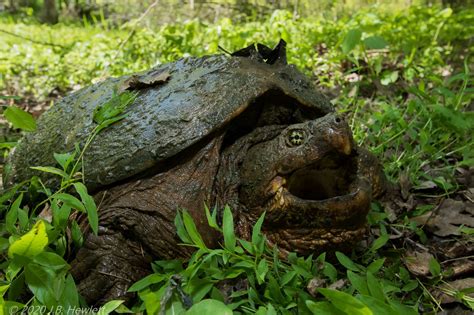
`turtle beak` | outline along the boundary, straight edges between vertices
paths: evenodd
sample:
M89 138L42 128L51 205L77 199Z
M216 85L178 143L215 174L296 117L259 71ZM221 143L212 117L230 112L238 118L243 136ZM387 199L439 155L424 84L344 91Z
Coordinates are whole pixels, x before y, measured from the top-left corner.
M351 131L348 125L342 118L338 116L334 116L334 120L331 127L327 131L326 138L328 142L333 146L335 150L345 155L350 155L354 148L354 142Z

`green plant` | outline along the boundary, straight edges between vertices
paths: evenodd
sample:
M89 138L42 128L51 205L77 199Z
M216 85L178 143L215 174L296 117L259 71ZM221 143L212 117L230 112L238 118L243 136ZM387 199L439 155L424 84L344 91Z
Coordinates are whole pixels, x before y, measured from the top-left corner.
M111 99L100 107L92 116L96 125L81 149L78 143L73 153L53 154L59 167L45 166L31 167L34 169L60 177L59 188L53 192L37 177L32 178L27 189L23 188L26 183L20 183L3 196L2 201L15 200L9 207L3 207L5 214L5 223L0 227L2 251L8 250L8 255L3 263L5 277L2 281L2 304L9 313L23 309L30 310L58 312L75 309L81 306L78 293L72 276L68 273L69 265L62 257L67 254L68 245L67 230L70 229L71 241L77 246L82 246L82 234L78 223L69 219L72 210L85 213L93 233L98 234L98 220L97 207L93 198L88 193L86 186L80 181L84 176L81 172L82 156L95 137L105 128L125 117L124 111L134 100L137 94L127 91L119 94L115 92ZM41 202L37 201L31 211L26 207L22 207L22 202L25 195L32 199L41 195L47 195ZM121 301L111 301L100 310L104 314L110 313L120 305ZM31 118L17 108L13 117L21 122L24 117ZM24 300L26 287L32 295L25 304L13 301ZM40 208L43 215L36 213ZM43 219L49 214L51 219ZM7 111L6 117L12 120ZM27 126L34 125L28 122Z

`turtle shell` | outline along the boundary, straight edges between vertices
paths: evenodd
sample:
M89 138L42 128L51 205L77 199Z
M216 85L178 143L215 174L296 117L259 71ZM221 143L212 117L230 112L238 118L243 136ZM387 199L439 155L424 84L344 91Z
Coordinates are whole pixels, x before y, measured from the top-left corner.
M25 136L18 144L9 157L5 170L4 179L6 188L37 175L50 182L47 174L33 170L29 166L56 166L53 153L72 152L76 143L83 145L93 129L97 126L93 119L94 111L113 97L114 88L123 87L138 91L138 96L126 111L126 117L100 132L90 145L84 155L83 170L86 175L86 183L90 190L95 190L144 172L179 153L203 139L229 127L233 121L251 108L258 106L259 99L271 96L272 102L282 101L287 106L298 106L308 119L334 111L330 102L316 90L311 82L293 66L282 63L269 64L257 58L241 56L213 55L200 58L185 58L172 63L158 66L142 73L109 79L82 89L65 97L39 118L36 131ZM161 78L161 82L155 85L152 78ZM235 123L233 129L238 129L239 125Z

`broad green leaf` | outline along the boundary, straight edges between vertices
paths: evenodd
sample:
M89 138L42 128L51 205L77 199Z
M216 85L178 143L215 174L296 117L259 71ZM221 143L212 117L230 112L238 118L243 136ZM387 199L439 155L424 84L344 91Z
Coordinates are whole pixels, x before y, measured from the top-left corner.
M372 262L367 268L367 270L373 274L377 273L383 265L386 259L387 258L381 258Z
M414 280L409 280L401 289L402 291L407 292L411 291L417 288L418 286L418 281Z
M217 300L211 299L206 299L192 306L185 314L188 315L199 315L210 314L229 315L233 314L232 310L222 302Z
M214 208L211 215L209 208L206 204L205 206L205 210L206 216L208 223L209 226L220 231L221 231L221 228L218 226L217 221L217 208Z
M367 272L367 283L369 291L371 296L381 301L385 301L385 297L382 286L381 285L381 280L376 278L371 272Z
M51 206L53 217L53 223L55 227L64 228L66 227L70 213L71 213L71 208L70 206L66 204L62 204L61 208L60 206L59 208L58 203L53 201L51 204Z
M192 217L191 216L188 212L188 211L185 210L182 212L183 222L186 230L193 243L199 247L200 248L207 248L202 238L197 229Z
M174 221L174 224L176 228L177 233L180 239L185 243L190 244L192 243L191 239L188 234L186 230L183 222L182 215L181 216L182 211L177 211L177 214Z
M335 282L337 279L337 269L331 264L327 262L324 262L323 273L326 276L332 281L330 282Z
M69 194L63 193L59 193L54 195L54 199L62 201L65 204L69 206L74 209L78 210L82 212L85 212L85 208L83 204L80 200L73 196Z
M431 257L429 263L429 269L432 276L439 276L441 273L441 267L439 263L435 258Z
M71 153L65 153L61 154L57 153L54 153L54 157L55 159L65 172L67 171L68 167L72 161L73 161L75 156L75 152Z
M87 189L85 185L79 182L73 184L76 190L80 196L83 204L87 213L89 223L94 234L97 235L98 231L98 217L97 208L94 200L88 193Z
M109 125L125 117L124 115L120 116L129 105L134 101L137 96L137 93L125 91L119 95L115 90L110 100L103 104L97 107L94 111L93 117L93 121L105 128Z
M315 315L348 315L348 313L346 313L338 309L328 302L316 302L309 300L308 299L305 303L309 310Z
M363 303L352 296L346 293L339 291L322 288L316 289L329 300L330 300L333 306L342 311L348 314L355 315L373 315L373 312Z
M356 271L362 271L362 269L358 266L348 257L344 254L340 252L337 252L335 253L338 260L343 266L349 270Z
M107 315L111 313L121 305L124 301L122 300L113 300L108 302L101 307L97 313L97 315Z
M223 219L223 230L224 242L225 248L232 252L234 252L236 243L236 239L234 231L234 225L232 212L228 206L225 206L224 210Z
M0 252L2 252L6 250L9 246L9 242L7 238L1 237L0 238Z
M245 240L239 239L239 242L246 251L251 254L254 254L255 251L254 250L252 243Z
M63 306L63 309L71 309L75 308L77 309L79 305L79 298L77 288L74 282L74 280L71 274L68 274L65 280L64 287L64 288L61 293L60 299L59 300L59 304Z
M9 257L13 257L14 254L19 255L31 258L37 255L42 252L48 243L48 237L46 233L45 223L41 220L35 224L31 230L13 243L9 248L8 253Z
M382 234L371 244L370 250L374 252L381 248L382 247L387 243L389 239L389 236L386 232Z
M291 298L289 297L284 298L286 297L282 294L282 291L280 285L277 280L272 276L272 273L268 273L268 287L271 299L274 301L279 303L283 305L288 303ZM284 285L282 284L281 284L282 287Z
M155 284L163 281L167 279L168 278L164 275L158 274L152 274L143 278L137 282L132 285L128 290L128 292L134 292L139 291L153 284Z
M36 130L36 122L31 114L15 106L10 106L4 110L3 114L7 121L11 123L14 128L18 128L30 132Z
M33 261L39 265L46 267L52 270L59 271L61 270L69 267L68 263L60 256L58 254L51 252L41 252L41 253L35 256L33 260Z
M59 169L54 167L48 167L50 166L45 167L41 166L36 166L38 167L29 167L32 169L37 170L43 172L49 173L61 176L62 178L67 179L69 178L69 175L62 170Z
M350 29L344 38L343 42L342 43L342 50L344 54L346 54L353 50L359 43L361 38L362 33L361 30L357 29Z
M368 290L366 278L357 274L350 270L347 271L347 276L350 281L352 285L358 292L362 294L369 295L369 290Z
M381 84L384 85L388 85L397 81L399 76L399 72L397 71L385 71L382 75Z
M252 231L252 242L253 244L257 244L262 236L261 232L261 228L264 221L265 216L265 212L264 211L255 224Z
M361 296L356 297L365 304L372 310L374 314L379 315L403 315L399 313L392 307L392 306L374 297L365 295L361 295Z
M55 275L53 271L49 269L44 268L36 264L32 263L25 266L25 281L31 291L40 302L48 307L52 307L57 303L56 294L53 283L55 279Z
M71 233L72 239L74 243L77 247L81 247L83 242L83 236L80 228L77 222L75 221L73 221L71 225Z
M262 259L259 263L257 267L256 273L259 284L265 282L265 278L269 268L268 265L267 261L264 259Z
M381 36L370 36L372 37L365 38L363 42L367 49L382 49L389 45L388 44Z
M209 279L205 279L193 278L187 285L187 292L189 292L192 297L194 303L196 303L200 301L210 292L214 285L214 283Z
M18 214L23 197L23 193L21 193L15 200L6 215L5 220L7 231L11 233L12 234L16 233L16 229L15 224L18 218Z

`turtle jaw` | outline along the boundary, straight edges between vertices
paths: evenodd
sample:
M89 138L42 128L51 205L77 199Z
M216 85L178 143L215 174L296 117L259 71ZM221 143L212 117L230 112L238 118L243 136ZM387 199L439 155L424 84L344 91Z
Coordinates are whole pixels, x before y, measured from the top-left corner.
M355 154L348 156L331 153L320 160L294 171L290 174L276 176L272 183L271 188L275 193L265 207L267 212L264 230L270 242L275 243L281 248L307 254L336 247L341 248L345 243L352 244L365 234L366 216L370 207L371 195L371 186L369 180L363 175Z

